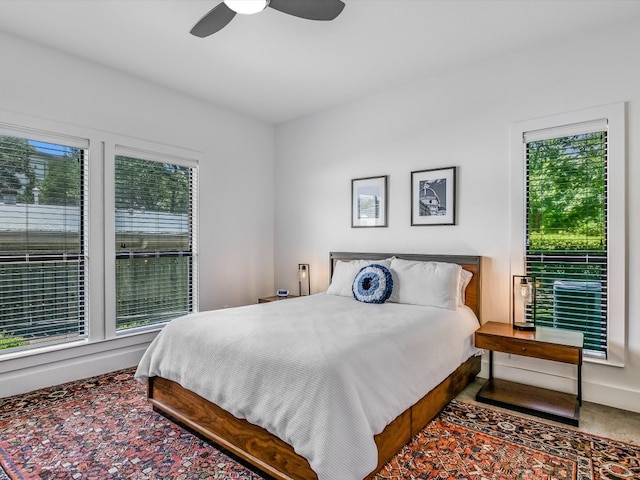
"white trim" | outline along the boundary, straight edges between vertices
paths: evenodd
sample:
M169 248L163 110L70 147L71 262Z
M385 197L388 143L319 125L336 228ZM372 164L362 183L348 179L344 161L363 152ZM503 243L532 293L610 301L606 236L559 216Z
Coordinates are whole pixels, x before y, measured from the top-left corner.
M511 252L510 259L512 275L522 274L524 263L524 240L525 236L524 211L524 168L525 132L543 131L554 127L588 123L606 119L608 131L608 226L608 267L609 271L608 284L608 357L606 361L594 360L595 362L611 366L623 367L625 363L627 310L626 229L626 142L625 103L617 103L568 113L514 123L511 128L511 194L510 211ZM584 361L593 361L586 357Z
M105 299L105 319L111 319L111 321L105 321L105 338L116 338L116 295L115 236L115 181L106 181L106 179L115 179L115 149L113 143L109 142L104 145L103 150L103 168L105 181L104 182L104 195L102 204L104 212L104 256L103 256L105 279L105 287L104 291Z
M200 178L199 163L192 168L195 170L195 179L192 180L191 191L192 212L194 219L191 226L192 230L192 303L192 308L193 312L199 312L199 247L200 216L199 203L199 184Z
M87 267L88 274L87 279L88 304L86 308L88 331L88 341L92 342L106 339L104 328L105 288L104 265L102 258L104 254L104 214L102 206L104 179L102 166L104 158L103 143L96 137L90 138L88 169L88 191L85 196L87 203L85 214L86 231L88 232L88 242L87 250L88 254Z

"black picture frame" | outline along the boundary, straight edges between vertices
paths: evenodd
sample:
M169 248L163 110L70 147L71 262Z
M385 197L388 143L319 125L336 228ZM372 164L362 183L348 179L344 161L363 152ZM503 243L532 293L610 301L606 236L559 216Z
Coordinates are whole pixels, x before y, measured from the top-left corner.
M411 226L456 225L456 187L457 167L448 167L444 168L411 171Z

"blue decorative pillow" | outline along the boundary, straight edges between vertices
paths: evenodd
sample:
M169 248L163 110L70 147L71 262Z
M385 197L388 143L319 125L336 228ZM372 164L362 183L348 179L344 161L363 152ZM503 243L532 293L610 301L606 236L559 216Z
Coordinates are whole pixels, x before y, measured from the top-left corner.
M352 286L353 295L356 300L367 303L384 303L391 295L393 288L393 281L391 273L389 269L379 264L372 264L364 267L359 270L354 279Z

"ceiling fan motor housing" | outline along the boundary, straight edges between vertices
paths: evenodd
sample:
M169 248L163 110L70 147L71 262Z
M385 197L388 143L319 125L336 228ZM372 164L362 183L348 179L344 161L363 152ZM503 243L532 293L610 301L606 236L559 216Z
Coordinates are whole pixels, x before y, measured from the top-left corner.
M269 0L224 0L224 2L229 8L235 12L240 14L244 14L248 15L258 13L264 10L269 4Z

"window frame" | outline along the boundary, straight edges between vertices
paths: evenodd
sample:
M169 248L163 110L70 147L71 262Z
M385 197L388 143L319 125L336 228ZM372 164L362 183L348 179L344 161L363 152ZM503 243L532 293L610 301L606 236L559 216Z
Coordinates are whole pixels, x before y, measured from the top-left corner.
M526 132L559 127L602 119L607 119L608 151L607 225L608 231L607 259L608 269L608 298L607 359L585 357L585 361L589 362L621 367L625 366L627 310L627 272L626 263L627 257L626 240L627 236L626 191L627 183L626 174L626 118L625 104L621 102L587 109L514 123L511 129L511 240L510 275L523 275L525 267L526 215L526 187L525 183L526 145L524 138Z
M120 141L107 145L105 149L105 232L105 277L107 285L105 289L105 318L113 320L105 322L106 334L108 338L120 338L151 331L159 331L167 322L123 330L116 330L116 256L115 241L116 237L115 222L115 159L118 154L152 161L171 163L193 169L195 173L195 178L192 183L191 199L192 203L192 250L191 254L192 274L191 280L192 300L192 312L199 312L198 287L199 274L198 269L199 262L198 247L198 220L199 216L198 199L198 177L199 155L195 152L175 147L164 146L138 140L129 139L127 142Z
M189 266L188 306L190 307L188 313L197 312L197 292L195 288L197 284L197 264L196 260L197 236L198 213L197 204L198 165L195 161L177 156L168 154L148 151L121 145L116 145L114 150L114 180L115 178L115 163L117 155L162 164L170 164L186 168L190 171L189 188L189 228L190 237L188 254ZM116 331L118 336L135 331L142 331L160 327L168 322L168 320L144 326L118 330L116 317ZM159 256L165 258L177 256L177 252L161 252ZM113 258L114 262L118 264L118 251ZM117 293L117 278L114 278L114 284ZM115 190L114 192L114 203L115 201Z

